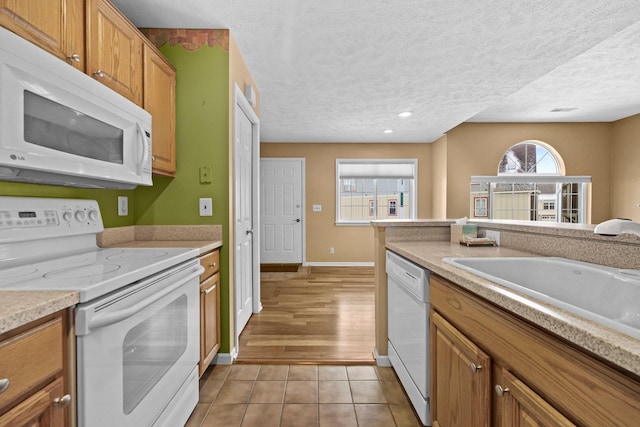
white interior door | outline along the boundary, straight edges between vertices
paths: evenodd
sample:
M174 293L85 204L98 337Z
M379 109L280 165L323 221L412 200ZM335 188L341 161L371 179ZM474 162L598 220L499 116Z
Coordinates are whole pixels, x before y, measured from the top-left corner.
M303 205L303 181L304 159L267 159L263 158L260 162L260 183L261 193L260 234L261 248L260 257L261 263L284 264L301 264L303 260Z
M234 111L234 182L234 190L235 206L234 213L234 235L235 263L234 276L236 349L237 347L237 338L245 327L252 313L260 311L259 293L259 237L254 234L254 228L259 217L258 177L259 157L258 119L240 89L236 87L235 94L236 103Z

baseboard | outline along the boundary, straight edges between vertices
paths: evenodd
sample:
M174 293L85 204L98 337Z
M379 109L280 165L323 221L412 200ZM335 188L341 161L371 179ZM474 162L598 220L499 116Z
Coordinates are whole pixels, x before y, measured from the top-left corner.
M237 351L236 353L235 349L233 353L218 353L214 358L211 363L213 365L232 365L234 361L237 357Z
M306 262L303 266L318 267L372 267L376 264L373 262Z
M379 355L377 351L377 348L374 348L374 357L378 366L386 367L390 367L392 366L391 361L388 355Z

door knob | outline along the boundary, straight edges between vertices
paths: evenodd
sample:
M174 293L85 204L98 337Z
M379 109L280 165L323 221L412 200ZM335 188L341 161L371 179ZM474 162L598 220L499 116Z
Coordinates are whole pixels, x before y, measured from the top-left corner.
M251 235L253 234L253 230L252 229L248 229L247 231L246 229L246 233L247 235L251 234Z
M302 219L298 218L294 220L294 222L299 223L302 221L300 220Z

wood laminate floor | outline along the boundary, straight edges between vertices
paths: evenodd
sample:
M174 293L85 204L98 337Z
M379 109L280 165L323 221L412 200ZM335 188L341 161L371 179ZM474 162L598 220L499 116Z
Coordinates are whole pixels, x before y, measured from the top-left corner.
M261 285L262 312L252 316L240 337L239 352L236 363L327 364L373 364L375 310L374 305L374 276L372 267L351 267L337 268L313 267L301 273L262 273Z

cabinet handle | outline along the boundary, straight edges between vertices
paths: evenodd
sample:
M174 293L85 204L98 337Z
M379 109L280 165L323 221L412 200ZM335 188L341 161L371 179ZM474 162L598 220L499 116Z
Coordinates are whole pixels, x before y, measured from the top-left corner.
M214 268L215 268L217 264L214 262L212 263L211 264L210 262L209 267Z
M2 378L4 379L0 379L0 394L6 391L10 385L10 380L7 378Z
M153 162L157 161L156 160L155 156L151 155L153 156L151 157Z
M501 387L503 386L497 385L495 386L495 390L498 396L503 397L505 393L507 393L510 391L508 387L506 388Z
M105 76L105 75L104 71L100 70L97 70L97 71L93 73L93 75L100 78L104 78Z
M60 408L64 408L68 406L70 404L71 400L71 395L67 394L60 398L55 398L53 401L53 406Z
M470 364L470 368L472 372L476 373L478 371L482 369L482 365L476 365L475 363L471 362Z
M209 288L205 290L201 290L202 294L207 295L212 292L212 291L216 289L217 283L215 284Z
M69 57L68 58L69 61L79 63L81 61L81 57L76 52Z

